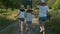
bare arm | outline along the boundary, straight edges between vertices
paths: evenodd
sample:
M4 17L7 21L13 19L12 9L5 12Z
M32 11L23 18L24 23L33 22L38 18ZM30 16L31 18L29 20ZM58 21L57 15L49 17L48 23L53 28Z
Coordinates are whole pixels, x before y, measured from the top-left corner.
M39 0L36 5L40 5L41 4Z
M25 12L25 19L27 15L27 12Z
M20 14L19 12L17 16L21 15Z
M47 9L47 15L49 13Z
M36 9L39 9L40 3L41 2L37 2L36 7Z
M47 17L50 21L52 18L52 17L51 13L47 11Z
M15 17L14 15L14 18L18 17L20 14L19 12Z

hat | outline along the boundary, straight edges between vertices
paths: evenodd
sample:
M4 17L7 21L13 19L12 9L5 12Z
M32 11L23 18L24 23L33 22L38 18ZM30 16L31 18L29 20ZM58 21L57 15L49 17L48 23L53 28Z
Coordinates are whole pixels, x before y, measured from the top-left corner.
M24 5L19 6L22 8L24 8Z
M41 0L42 3L45 3L45 0Z

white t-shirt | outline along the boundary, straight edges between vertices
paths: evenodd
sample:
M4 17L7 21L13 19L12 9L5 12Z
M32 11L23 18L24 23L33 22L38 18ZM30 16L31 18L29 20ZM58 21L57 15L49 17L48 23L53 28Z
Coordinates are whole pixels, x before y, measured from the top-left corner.
M39 17L46 17L47 15L47 10L49 9L48 6L40 6L36 5L37 8L39 8Z
M28 21L32 21L32 13L27 13L26 21L27 20Z
M24 12L20 11L19 19L20 18L25 18L25 10Z

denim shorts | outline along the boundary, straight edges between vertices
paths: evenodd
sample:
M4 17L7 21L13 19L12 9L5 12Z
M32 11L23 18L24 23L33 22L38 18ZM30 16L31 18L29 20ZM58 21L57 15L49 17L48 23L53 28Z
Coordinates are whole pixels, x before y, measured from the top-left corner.
M31 25L32 21L27 21L27 24Z
M47 17L39 17L39 21L43 21L43 22L47 20Z
M24 18L19 18L19 20L24 21Z

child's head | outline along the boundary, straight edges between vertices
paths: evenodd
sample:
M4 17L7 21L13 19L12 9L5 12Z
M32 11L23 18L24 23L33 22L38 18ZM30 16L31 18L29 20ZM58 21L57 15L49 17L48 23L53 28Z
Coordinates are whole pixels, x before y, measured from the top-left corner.
M30 5L27 5L27 9L30 10L31 10L31 9Z
M44 0L40 0L41 6L43 6L47 5L47 2Z
M25 8L23 4L21 4L20 9L24 9Z
M45 2L40 4L42 5L40 6L46 6L48 4Z

